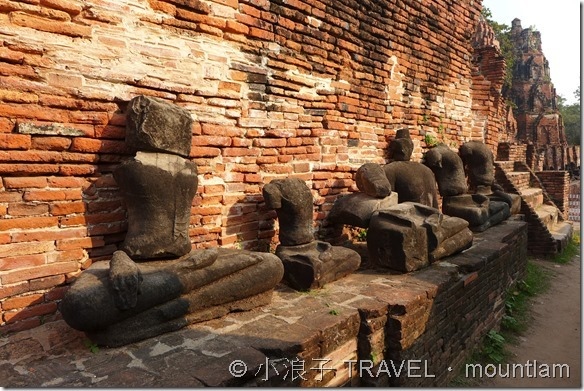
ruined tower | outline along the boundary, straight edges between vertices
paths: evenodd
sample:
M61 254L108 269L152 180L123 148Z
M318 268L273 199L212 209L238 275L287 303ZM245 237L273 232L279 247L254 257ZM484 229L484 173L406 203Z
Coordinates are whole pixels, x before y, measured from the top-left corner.
M515 52L515 63L513 69L513 80L508 96L516 104L515 115L517 122L517 140L528 144L527 159L529 165L536 170L554 170L563 169L565 164L564 150L567 144L562 117L558 109L556 91L551 81L549 64L542 51L540 32L530 28L523 29L520 20L516 18L512 21L511 36Z

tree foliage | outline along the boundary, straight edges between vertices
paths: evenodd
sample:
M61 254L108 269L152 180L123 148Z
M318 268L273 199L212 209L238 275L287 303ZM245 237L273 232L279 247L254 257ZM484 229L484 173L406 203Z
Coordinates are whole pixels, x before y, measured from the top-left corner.
M570 105L565 104L566 99L561 96L558 96L558 107L563 119L566 138L569 145L580 145L581 141L581 115L580 94L580 90L579 86L575 92L574 90L574 95L578 100L578 102Z

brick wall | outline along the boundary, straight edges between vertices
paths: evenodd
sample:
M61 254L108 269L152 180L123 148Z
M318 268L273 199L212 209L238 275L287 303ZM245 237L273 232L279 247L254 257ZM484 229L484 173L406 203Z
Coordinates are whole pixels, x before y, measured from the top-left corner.
M473 94L473 104L472 108L475 115L475 119L473 131L473 137L483 141L491 148L492 152L496 154L499 143L514 141L517 130L517 123L514 117L512 109L505 101L502 94L502 90L507 70L505 60L494 32L490 27L485 19L481 17L473 37Z
M560 210L564 220L568 220L570 185L570 179L567 171L541 171L536 173L537 176L554 203L555 203Z
M523 144L504 142L498 144L497 151L496 160L503 161L509 161L513 162L517 161L525 163L526 162L527 146Z
M356 190L352 177L357 168L365 162L383 162L386 145L398 128L409 127L415 143L414 159L420 159L426 147L424 137L428 132L446 143L459 144L470 139L484 139L489 115L479 116L473 105L485 99L486 85L478 85L480 71L472 62L472 37L481 7L481 2L434 0L337 1L263 0L95 0L82 2L77 0L7 0L0 3L0 311L0 326L7 331L29 328L51 318L68 281L94 261L107 259L123 239L126 228L125 208L110 172L128 153L125 144L125 106L132 97L142 94L163 98L190 110L194 119L191 159L199 166L199 189L192 206L190 234L194 247L233 246L265 250L278 241L275 214L264 206L260 187L274 178L294 176L306 180L315 197L315 227L316 231L339 193Z

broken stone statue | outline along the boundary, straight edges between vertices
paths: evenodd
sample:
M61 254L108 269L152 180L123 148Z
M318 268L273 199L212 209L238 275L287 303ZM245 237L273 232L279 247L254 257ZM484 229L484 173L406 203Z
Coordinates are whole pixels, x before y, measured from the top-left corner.
M481 232L492 226L497 224L511 216L509 206L506 202L492 201L484 194L467 194L467 186L463 163L459 155L444 144L439 144L428 151L425 156L425 164L433 170L438 184L439 191L443 198L442 203L442 212L450 216L459 217L467 221L471 230L475 232Z
M459 150L459 154L463 162L469 181L471 192L487 196L492 201L506 202L509 206L511 214L515 214L520 213L521 205L521 195L505 193L502 187L495 183L495 176L494 157L492 151L483 142L477 141L469 141L460 146Z
M385 209L402 202L416 202L436 208L438 203L434 174L429 168L420 163L410 161L413 150L413 144L408 129L398 129L394 140L389 144L388 157L393 161L384 165L373 163L363 164L357 171L355 175L356 184L360 192L338 197L326 220L335 224L346 224L364 228L368 227L372 215L378 210Z
M219 317L236 310L248 310L270 302L273 289L282 279L284 270L281 260L273 254L240 250L220 249L193 250L189 239L190 209L197 187L197 169L194 163L186 159L190 152L192 118L186 110L159 99L141 96L130 100L128 107L126 140L137 152L135 157L121 164L113 173L128 207L128 230L124 241L109 261L97 262L82 273L72 285L61 302L60 310L66 322L72 327L85 332L97 345L120 346L184 327L189 324Z
M369 259L372 265L404 272L410 272L423 268L440 259L464 250L472 246L473 234L468 228L468 222L463 219L442 214L439 210L419 203L405 202L380 211L373 215L367 235L367 243Z
M276 254L282 261L284 265L284 281L292 288L304 291L322 287L327 283L334 281L353 272L358 269L361 260L358 253L350 249L315 240L313 232L313 199L311 191L303 180L296 178L289 178L285 179L275 179L263 187L263 195L267 206L276 210L279 223L279 235L280 243L276 249Z
M436 188L436 183L433 172L427 167L420 163L416 162L410 160L413 152L413 144L408 129L399 129L396 133L395 139L389 144L388 155L390 163L381 166L384 175L380 175L380 171L372 167L365 171L361 176L357 184L360 190L372 196L379 197L385 196L377 190L380 189L385 192L385 185L381 183L386 179L390 186L390 190L398 193L398 202L414 202L423 204L434 208L438 208L438 200Z

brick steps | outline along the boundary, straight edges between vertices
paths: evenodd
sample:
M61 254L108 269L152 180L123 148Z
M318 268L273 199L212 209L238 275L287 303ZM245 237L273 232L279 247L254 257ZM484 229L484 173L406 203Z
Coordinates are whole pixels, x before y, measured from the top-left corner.
M528 222L528 249L530 253L538 255L549 255L561 252L569 242L574 228L571 223L564 222L559 209L549 201L549 197L545 193L539 180L534 180L533 184L540 187L531 187L532 179L532 173L525 169L524 165L519 162L507 161L495 161L495 168L496 180L507 192L521 195L521 212ZM514 171L517 169L522 171Z
M506 170L506 174L508 178L514 185L518 190L521 190L529 188L530 182L530 173L528 172L515 172L517 171L507 172Z
M539 219L550 231L558 222L558 216L559 212L557 208L553 206L549 205L539 205L535 210Z
M543 204L543 193L541 189L537 188L533 188L529 187L530 188L520 189L519 193L523 200L527 203L533 208L535 209L539 206Z

